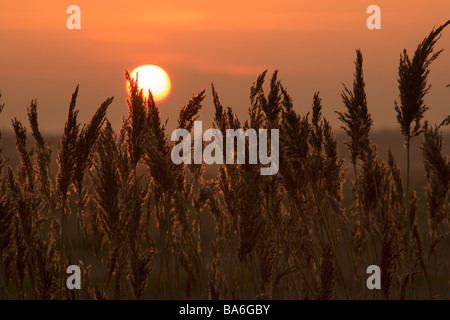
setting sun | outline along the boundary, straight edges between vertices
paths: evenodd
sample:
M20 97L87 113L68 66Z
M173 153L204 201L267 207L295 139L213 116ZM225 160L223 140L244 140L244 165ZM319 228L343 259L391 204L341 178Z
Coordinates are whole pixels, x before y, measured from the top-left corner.
M161 67L154 65L141 65L133 70L130 75L135 80L137 76L138 85L139 89L143 89L144 95L147 98L149 89L152 92L155 102L160 102L164 100L169 94L171 89L171 83L170 79L168 75Z

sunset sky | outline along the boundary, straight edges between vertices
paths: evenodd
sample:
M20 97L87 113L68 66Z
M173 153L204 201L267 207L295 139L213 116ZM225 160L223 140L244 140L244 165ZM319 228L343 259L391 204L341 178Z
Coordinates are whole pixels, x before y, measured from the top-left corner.
M11 118L17 117L26 123L26 109L32 99L37 98L41 130L48 133L59 133L63 128L71 95L78 83L80 87L78 104L80 121L85 123L107 97L114 96L116 101L109 107L108 116L115 128L119 128L121 116L127 113L125 100L127 96L124 72L143 64L155 64L165 69L171 78L172 88L170 96L159 105L162 117L171 119L168 129L174 129L179 109L196 93L207 88L207 98L200 117L206 124L211 124L213 107L210 87L213 82L224 105L229 106L244 120L248 111L250 86L261 72L268 68L269 75L278 68L280 79L293 98L296 110L303 114L310 110L313 93L319 90L323 99L324 113L334 127L341 126L334 111L344 111L340 96L343 82L351 86L353 80L355 49L361 48L364 59L364 68L369 108L374 120L374 126L379 129L397 127L393 105L398 96L397 71L400 54L405 47L412 55L417 46L432 29L450 19L450 1L446 0L377 0L373 1L353 0L340 1L330 0L308 1L290 0L268 1L202 1L150 1L146 0L100 1L73 0L68 1L2 1L0 8L0 90L5 107L0 117L0 130L11 129ZM450 28L446 29L436 47L445 49L442 55L431 66L430 82L433 86L426 101L430 108L425 117L432 122L438 122L450 113L450 58ZM381 30L370 30L366 28L367 7L373 3L381 7ZM81 30L67 30L67 6L75 4L81 8Z

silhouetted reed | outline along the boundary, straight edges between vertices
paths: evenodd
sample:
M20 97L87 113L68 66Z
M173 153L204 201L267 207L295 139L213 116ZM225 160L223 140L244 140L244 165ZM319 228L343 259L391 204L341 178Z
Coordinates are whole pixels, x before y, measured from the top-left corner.
M384 161L371 138L372 120L365 91L362 53L357 49L352 89L345 86L341 95L344 111L337 113L347 137L348 161L338 153L338 144L330 123L324 116L326 108L318 92L313 93L310 111L298 110L275 70L267 84L267 70L260 74L250 88L247 119L239 119L233 109L222 104L215 86L211 87L214 115L213 126L225 136L227 129L276 129L280 130L279 171L276 175L261 175L262 164L249 164L251 141L247 135L244 145L245 163L236 162L239 143L235 143L233 163L227 162L225 152L215 175L208 181L204 164L175 164L170 154L178 141L172 141L151 92L146 95L126 70L125 77L129 84L128 112L116 132L107 118L107 110L114 98L105 99L86 126L79 123L76 105L79 90L77 86L71 98L63 134L60 140L55 174L51 171L52 149L39 128L37 101L33 99L28 108L28 119L34 144L29 146L26 128L18 119L11 120L20 161L17 168L12 168L0 151L0 295L4 299L353 299L447 298L449 271L448 261L450 162L443 150L443 127L450 123L450 116L433 127L423 119L427 108L423 100L430 87L427 83L430 65L443 51L434 52L434 45L450 21L431 32L419 46L411 59L405 50L400 56L399 77L400 96L395 108L407 151L406 182L390 148ZM410 184L410 140L423 132L422 153L427 183L424 206ZM204 90L195 95L181 109L176 124L192 134L207 95ZM82 290L67 290L65 283L69 264L79 265L82 271ZM366 286L366 267L377 264L381 269L381 290L368 290ZM346 178L352 185L352 197L344 199L343 188ZM349 166L354 175L346 175Z

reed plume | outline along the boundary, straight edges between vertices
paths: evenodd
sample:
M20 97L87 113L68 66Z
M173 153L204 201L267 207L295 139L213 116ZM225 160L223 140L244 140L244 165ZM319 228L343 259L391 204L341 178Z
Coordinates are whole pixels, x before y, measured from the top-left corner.
M395 102L395 110L397 113L397 119L404 137L407 155L406 180L406 204L405 223L407 235L407 253L410 260L411 254L411 233L414 223L411 217L410 198L410 142L412 138L418 135L423 131L422 126L422 121L424 114L429 107L424 102L424 97L430 91L430 86L427 82L427 78L429 74L429 66L442 53L442 49L434 53L434 48L436 43L439 39L442 31L450 22L450 20L444 24L437 28L432 30L430 34L419 44L412 59L405 49L401 55L398 71L399 77L398 81L400 94L399 93L400 103ZM412 296L413 279L412 278L411 262L409 262L409 269L407 273L409 279L410 295Z

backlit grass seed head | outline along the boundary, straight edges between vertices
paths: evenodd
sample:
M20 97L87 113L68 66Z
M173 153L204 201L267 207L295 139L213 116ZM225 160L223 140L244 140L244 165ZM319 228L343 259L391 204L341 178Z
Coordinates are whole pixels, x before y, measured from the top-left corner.
M421 121L425 112L429 107L424 103L424 98L430 89L430 85L428 85L427 78L430 72L429 67L432 62L441 54L443 50L434 52L435 43L439 40L442 31L450 23L450 20L431 32L418 46L414 54L413 58L410 58L405 48L400 57L400 62L398 70L399 75L398 84L400 95L400 101L395 103L395 109L397 113L397 120L400 125L402 133L407 140L421 133Z

